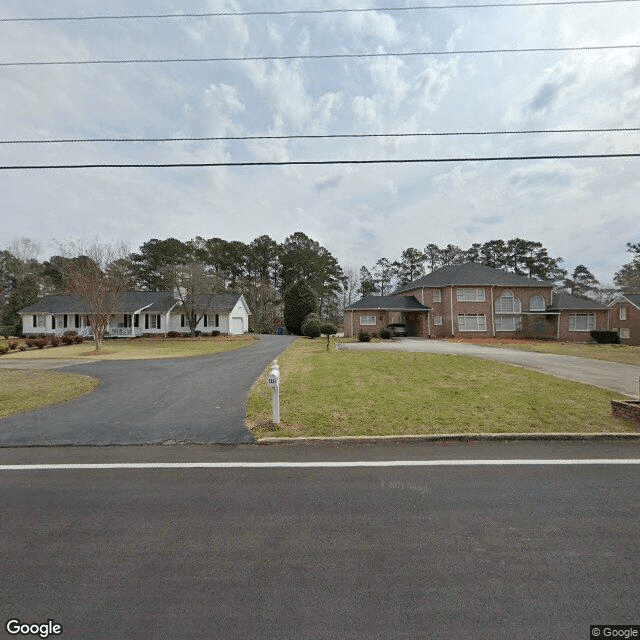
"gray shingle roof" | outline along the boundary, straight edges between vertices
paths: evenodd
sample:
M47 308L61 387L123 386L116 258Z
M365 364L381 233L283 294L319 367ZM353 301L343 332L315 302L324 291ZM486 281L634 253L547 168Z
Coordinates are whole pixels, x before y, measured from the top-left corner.
M623 294L625 298L635 306L640 309L640 294Z
M430 309L421 303L413 296L394 295L382 296L377 296L369 295L354 303L346 307L345 310L372 309L398 310L413 311L427 311Z
M548 311L573 310L592 310L607 309L608 307L595 301L570 295L565 293L559 293L553 292L553 304L547 308Z
M418 288L439 287L456 285L479 286L491 285L520 287L527 286L542 286L551 287L551 283L531 278L480 264L470 262L465 264L444 266L410 283L399 288L395 293L399 293Z
M155 313L160 314L168 312L180 302L174 298L173 292L157 292L141 291L139 292L123 292L116 313L132 313L142 310L148 313ZM34 313L69 314L85 312L82 303L77 297L69 295L46 296L34 304L24 308L19 313L27 314ZM233 309L241 294L229 293L215 295L207 308L212 310Z

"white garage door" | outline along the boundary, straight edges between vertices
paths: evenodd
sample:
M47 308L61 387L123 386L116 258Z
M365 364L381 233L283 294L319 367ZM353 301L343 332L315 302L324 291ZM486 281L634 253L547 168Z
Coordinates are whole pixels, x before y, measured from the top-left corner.
M232 317L231 320L230 333L234 335L240 335L244 333L243 317Z

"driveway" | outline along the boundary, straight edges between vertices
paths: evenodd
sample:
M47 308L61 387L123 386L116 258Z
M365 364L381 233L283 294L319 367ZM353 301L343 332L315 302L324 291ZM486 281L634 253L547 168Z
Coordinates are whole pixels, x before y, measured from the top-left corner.
M296 339L288 336L261 336L253 346L216 355L187 358L127 361L96 361L79 365L67 362L60 363L66 372L88 375L100 379L101 386L90 395L68 402L0 420L0 446L120 444L203 443L246 443L254 440L245 424L247 392L268 364Z
M395 338L391 341L383 343L340 343L338 349L363 350L395 350L411 352L421 352L476 357L517 365L540 372L571 380L604 388L628 396L637 397L639 392L640 366L630 365L580 357L522 351L513 349L490 347L471 344L449 342L444 340L435 340L408 338Z

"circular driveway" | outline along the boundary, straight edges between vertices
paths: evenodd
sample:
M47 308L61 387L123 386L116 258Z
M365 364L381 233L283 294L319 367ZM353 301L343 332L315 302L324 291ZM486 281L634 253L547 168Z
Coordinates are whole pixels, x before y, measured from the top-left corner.
M245 443L253 441L253 436L245 426L246 398L251 387L270 362L296 339L288 336L260 336L259 340L249 347L214 355L171 359L87 362L79 365L67 362L58 363L66 372L87 375L99 379L101 384L93 393L69 402L13 416L0 420L0 446L57 445L159 444L164 443Z
M575 381L600 387L629 396L637 397L640 374L640 366L631 365L579 357L523 351L513 349L483 346L472 344L450 342L445 340L406 338L395 338L391 341L380 343L340 343L338 349L361 350L396 350L410 352L419 352L476 357L517 365L540 372Z

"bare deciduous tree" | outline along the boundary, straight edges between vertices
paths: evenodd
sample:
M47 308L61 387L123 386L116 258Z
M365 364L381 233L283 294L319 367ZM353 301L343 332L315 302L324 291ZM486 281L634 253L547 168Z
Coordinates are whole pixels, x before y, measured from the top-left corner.
M191 337L195 337L196 327L206 314L215 295L224 291L224 284L220 276L210 270L202 263L192 263L184 265L175 265L168 267L165 271L168 281L173 284L175 297L180 300L185 318L190 330Z
M64 260L60 260L58 264L66 291L78 299L82 307L81 312L86 314L95 338L96 351L100 350L101 345L111 317L118 311L123 293L127 286L128 274L124 272L125 258L129 253L124 243L118 242L112 244L104 243L97 237L90 241L83 240L59 245L59 251Z

